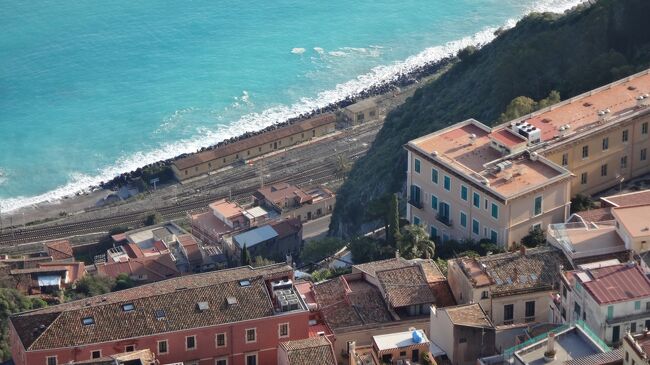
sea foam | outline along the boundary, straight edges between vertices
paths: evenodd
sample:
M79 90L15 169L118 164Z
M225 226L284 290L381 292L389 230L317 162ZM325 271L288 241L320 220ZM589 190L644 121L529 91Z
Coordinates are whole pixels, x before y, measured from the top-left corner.
M44 194L28 197L17 197L0 200L0 209L3 213L44 202L55 202L67 196L88 191L90 186L96 186L102 181L107 181L120 174L154 162L171 158L180 154L194 152L201 148L215 144L222 140L240 135L248 131L263 129L268 126L331 104L357 94L375 85L395 80L402 74L408 73L420 66L443 59L470 45L481 46L493 40L495 31L500 28L512 28L516 23L516 19L510 19L501 27L489 27L473 35L442 45L428 48L417 54L395 63L375 67L369 72L349 81L337 85L332 89L321 92L314 98L303 98L295 104L272 107L259 113L252 113L245 115L231 125L223 125L215 130L204 129L196 138L187 139L164 145L154 151L140 151L129 156L120 158L112 165L99 170L95 175L76 173L70 173L68 183ZM570 9L586 0L546 0L535 3L528 12L533 11L541 12L545 11L562 12ZM293 48L291 52L295 54L305 53L305 48ZM340 51L332 51L328 53L333 56L342 56L347 53Z

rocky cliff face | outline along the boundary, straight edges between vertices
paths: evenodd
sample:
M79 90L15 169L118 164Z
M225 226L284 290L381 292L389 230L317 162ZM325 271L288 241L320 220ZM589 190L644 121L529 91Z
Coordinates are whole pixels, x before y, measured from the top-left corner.
M645 18L650 12L650 0L601 0L593 5L580 7L563 15L553 14L532 14L523 19L512 29L503 32L491 43L478 50L467 49L458 53L458 61L440 77L418 91L404 104L390 114L367 155L356 163L339 193L330 229L331 235L350 236L360 231L362 226L372 220L373 213L368 211L369 203L387 193L402 191L405 179L406 153L402 147L408 140L434 131L468 118L474 118L487 124L494 123L512 99L522 95L538 100L547 96L551 90L558 90L564 99L650 67L650 29Z

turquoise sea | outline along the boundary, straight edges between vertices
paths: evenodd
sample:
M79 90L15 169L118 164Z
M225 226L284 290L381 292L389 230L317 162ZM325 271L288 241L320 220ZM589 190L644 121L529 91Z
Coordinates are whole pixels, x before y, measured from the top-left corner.
M194 150L248 130L254 130L337 100L412 67L440 58L465 46L490 41L496 28L511 25L525 13L533 10L562 11L580 2L576 0L277 0L273 1L191 0L176 2L147 0L79 1L25 0L0 0L0 206L3 212L41 201L57 199L144 164Z

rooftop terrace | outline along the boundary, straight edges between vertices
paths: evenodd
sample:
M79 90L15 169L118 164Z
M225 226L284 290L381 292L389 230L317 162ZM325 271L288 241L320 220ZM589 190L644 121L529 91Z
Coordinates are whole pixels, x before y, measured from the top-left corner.
M407 148L434 159L481 184L506 199L520 194L526 191L540 187L555 179L568 178L571 174L566 170L540 157L536 157L535 161L521 154L511 156L505 159L507 168L503 169L497 168L497 164L504 158L505 154L494 148L491 139L492 134L490 128L474 120L470 119L447 128L419 138L409 142ZM500 131L499 138L511 143L517 144L517 137L509 131Z

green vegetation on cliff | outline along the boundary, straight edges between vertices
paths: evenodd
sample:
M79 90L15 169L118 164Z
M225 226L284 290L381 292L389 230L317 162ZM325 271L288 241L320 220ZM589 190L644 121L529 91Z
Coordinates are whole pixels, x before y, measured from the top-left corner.
M336 207L330 228L333 234L351 236L358 232L363 223L377 221L372 212L365 208L371 206L370 202L389 193L402 191L405 179L406 153L402 147L407 141L469 118L474 118L486 124L496 124L502 114L536 107L557 96L551 91L557 91L564 99L650 67L650 32L647 27L647 16L650 12L650 0L602 0L593 5L564 15L534 13L524 18L512 29L501 32L493 42L480 49L466 49L459 53L457 62L441 76L419 90L406 103L389 114L368 154L357 162L338 194ZM506 110L512 101L516 110ZM530 99L513 100L521 95Z

